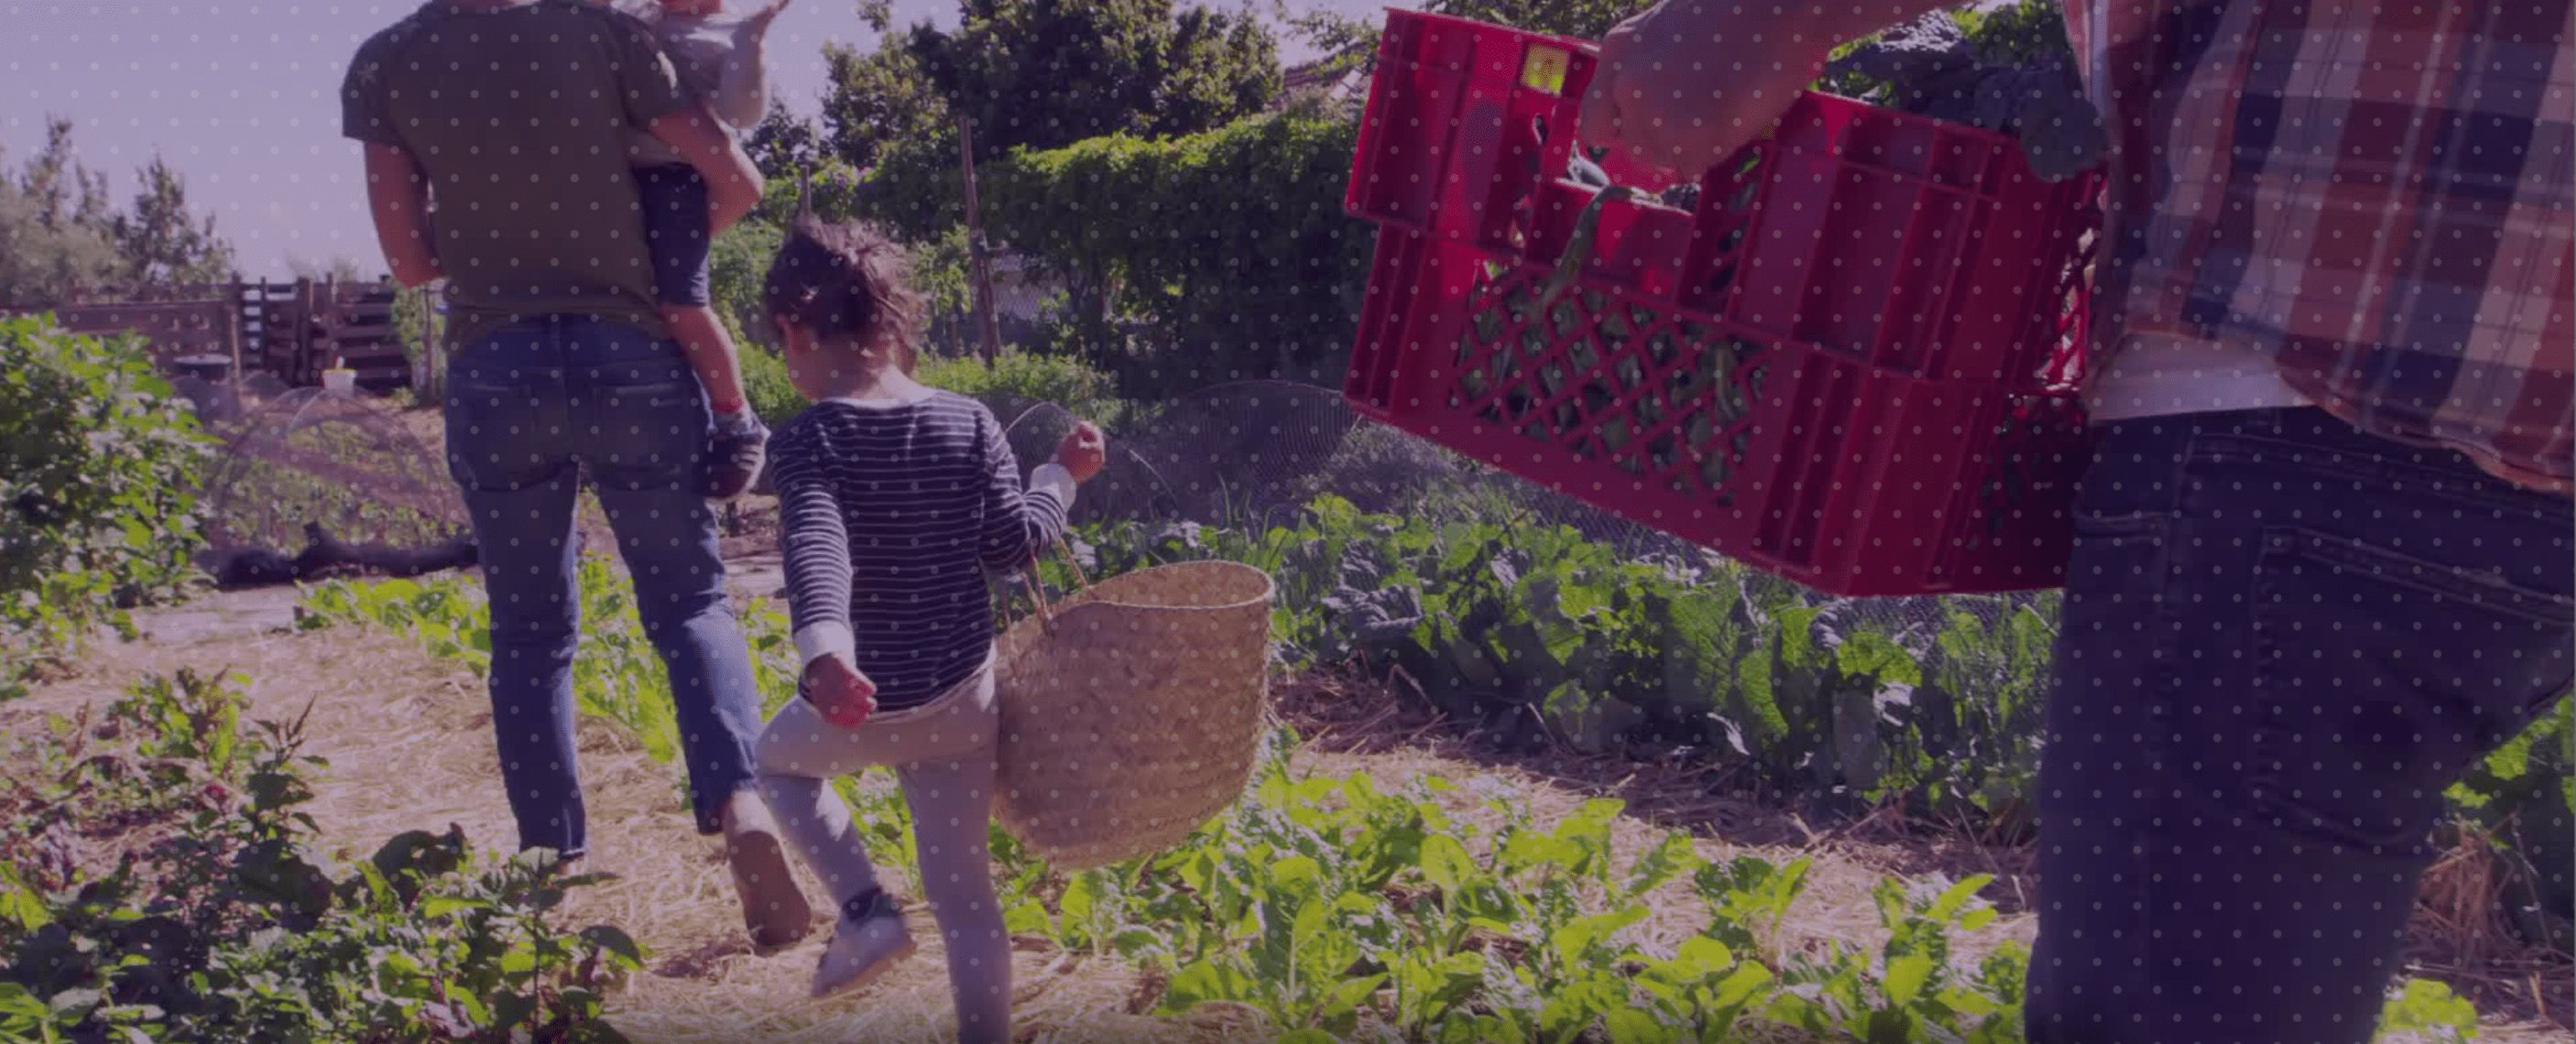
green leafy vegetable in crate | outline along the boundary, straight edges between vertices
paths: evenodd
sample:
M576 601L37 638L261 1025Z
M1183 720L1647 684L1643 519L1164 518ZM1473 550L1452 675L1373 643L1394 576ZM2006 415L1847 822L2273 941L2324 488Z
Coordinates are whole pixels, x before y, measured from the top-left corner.
M2108 156L2107 127L2087 95L2054 0L2024 0L1985 12L1936 11L1845 47L1829 64L1813 88L1906 112L2012 135L2020 142L2034 172L2049 182L2075 177ZM1570 155L1563 177L1590 188L1609 188L1613 182L1599 162L1607 149L1595 148ZM1693 179L1637 200L1695 211L1700 185Z
M1968 26L1950 12L1936 11L1860 44L1830 62L1820 87L1876 104L2016 136L2034 172L2051 183L2072 178L2101 161L2110 150L2105 124L2087 96L2059 20L2040 17L2027 2L1983 17Z

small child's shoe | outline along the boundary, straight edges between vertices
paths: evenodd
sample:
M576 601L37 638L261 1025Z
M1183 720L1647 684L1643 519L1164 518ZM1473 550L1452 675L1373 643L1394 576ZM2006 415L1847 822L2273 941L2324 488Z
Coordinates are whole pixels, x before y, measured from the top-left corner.
M770 432L756 414L746 408L734 414L720 415L716 418L705 469L704 495L717 501L731 501L745 493L760 476L765 463L765 448Z
M818 964L812 987L812 997L819 999L870 984L917 948L894 900L879 888L872 888L848 901Z

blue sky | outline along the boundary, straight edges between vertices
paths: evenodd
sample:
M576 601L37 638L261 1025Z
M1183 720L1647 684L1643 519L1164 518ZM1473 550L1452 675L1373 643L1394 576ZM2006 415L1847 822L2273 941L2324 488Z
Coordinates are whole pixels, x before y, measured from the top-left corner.
M359 42L417 5L410 3L215 0L183 3L100 0L0 0L0 162L13 172L41 145L48 116L75 120L74 143L82 162L107 174L120 204L134 191L134 173L156 150L185 176L191 199L232 243L246 275L284 277L293 258L321 265L345 256L371 274L383 269L363 207L359 152L337 133L336 94L345 62ZM773 85L794 111L811 114L825 75L819 51L827 40L872 47L875 38L859 20L852 0L797 0L771 30ZM955 0L896 0L896 24L955 24ZM1371 19L1390 4L1384 0L1293 0L1292 10L1328 9Z

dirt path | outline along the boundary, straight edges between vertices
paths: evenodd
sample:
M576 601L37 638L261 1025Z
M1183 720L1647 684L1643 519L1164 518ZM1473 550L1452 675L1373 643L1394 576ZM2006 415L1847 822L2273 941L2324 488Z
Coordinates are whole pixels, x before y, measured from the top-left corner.
M230 594L144 619L147 640L106 649L91 672L0 710L0 725L113 699L126 685L152 673L230 668L246 675L253 716L287 720L313 707L310 752L328 760L314 809L328 855L359 860L396 832L460 825L477 846L504 850L513 837L489 735L490 714L479 678L426 657L402 637L363 628L292 634L292 592ZM921 1042L954 1039L942 950L925 923L920 954L875 988L826 1002L808 1001L804 986L829 926L798 948L766 958L749 953L714 842L694 835L675 768L654 762L610 727L585 720L581 737L582 769L600 868L626 878L575 894L565 913L570 924L617 923L653 952L647 968L611 1006L614 1023L635 1041L686 1044ZM1224 1015L1159 1020L1134 1014L1139 974L1116 961L1074 960L1032 940L1017 953L1019 1039L1032 1042L1259 1041L1274 1034ZM1906 854L1830 846L1816 850L1812 886L1791 917L1796 945L1878 943L1868 888ZM1464 784L1477 775L1499 776L1518 787L1527 810L1545 819L1570 812L1591 794L1523 771L1444 758L1418 746L1362 753L1313 748L1297 756L1301 770L1331 775L1365 771L1390 788L1419 773L1438 773ZM1670 885L1645 933L1670 942L1701 927L1697 902ZM774 597L781 582L774 557L739 561L732 580L742 596ZM2035 918L2015 913L1961 942L1976 951L2032 935ZM1704 839L1699 848L1716 858L1749 853L1783 861L1800 853L1785 843L1738 847ZM2494 1027L2482 1038L2520 1043L2567 1039L2564 1029ZM1644 821L1629 817L1618 826L1622 849L1633 851L1653 834ZM1479 814L1463 788L1454 811L1462 817Z
M291 720L311 705L308 752L330 763L315 784L322 851L338 860L359 861L397 832L459 825L478 847L503 851L514 837L489 733L491 715L479 677L421 654L407 638L367 628L294 634L291 590L225 594L141 620L146 640L116 646L82 677L58 683L0 711L0 728L45 713L68 714L83 703L103 707L137 679L186 667L236 670L246 678L251 717ZM713 840L696 836L676 769L653 761L612 727L585 718L578 745L598 868L624 878L574 893L563 912L569 924L614 923L650 949L649 974L636 978L612 1008L615 1025L637 1042L897 1042L954 1039L943 957L934 931L921 927L922 952L870 991L818 1003L807 999L805 986L829 926L819 913L815 935L798 948L762 959L748 952L726 870ZM1030 1041L1245 1041L1221 1023L1135 1018L1125 1011L1137 984L1134 969L1090 964L1062 966L1061 955L1031 947L1018 955L1018 1014ZM738 594L770 596L781 581L774 560L740 562L733 577ZM823 893L805 876L809 897Z

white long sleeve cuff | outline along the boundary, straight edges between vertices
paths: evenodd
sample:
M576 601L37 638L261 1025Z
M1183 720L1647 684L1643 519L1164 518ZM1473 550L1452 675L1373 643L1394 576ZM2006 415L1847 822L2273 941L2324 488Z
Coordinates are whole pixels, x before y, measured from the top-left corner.
M1075 500L1077 485L1067 469L1056 463L1050 462L1034 468L1029 484L1032 490L1043 488L1056 492L1062 505L1069 510Z
M853 634L847 625L836 622L821 622L796 630L793 638L800 657L800 665L806 665L825 655L838 654L850 662L855 662L855 648Z

